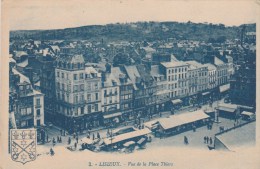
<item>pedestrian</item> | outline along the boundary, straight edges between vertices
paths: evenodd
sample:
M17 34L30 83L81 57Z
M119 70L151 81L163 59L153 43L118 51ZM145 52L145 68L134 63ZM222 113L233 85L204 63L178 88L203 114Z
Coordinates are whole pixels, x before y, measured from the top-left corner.
M78 135L76 138L76 142L78 143Z
M55 154L52 148L50 148L50 155L53 156Z
M46 137L47 143L48 141L48 133Z
M212 138L210 136L210 146L212 143Z
M53 146L55 146L55 141L56 143L54 136L52 142L53 142Z
M57 136L57 143L59 143L59 136Z
M62 128L60 131L60 135L62 136Z
M75 149L76 151L77 145L76 141L74 144Z
M93 132L93 136L92 139L95 140L95 134Z
M76 136L75 132L74 131L73 136L74 140Z
M209 141L209 137L207 136L206 136L206 141L207 145Z
M97 134L97 138L100 139L100 135L98 131Z
M207 140L205 135L204 138L204 143L206 143L206 139Z
M72 138L68 137L68 145L72 144L71 143L71 139Z
M60 143L62 143L62 138L60 136Z

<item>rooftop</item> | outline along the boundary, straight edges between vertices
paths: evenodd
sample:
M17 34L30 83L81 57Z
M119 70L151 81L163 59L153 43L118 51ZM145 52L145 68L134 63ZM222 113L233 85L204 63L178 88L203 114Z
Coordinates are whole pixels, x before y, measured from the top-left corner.
M169 68L175 67L188 66L188 64L184 62L180 61L174 61L170 62L163 62L161 63L164 67Z

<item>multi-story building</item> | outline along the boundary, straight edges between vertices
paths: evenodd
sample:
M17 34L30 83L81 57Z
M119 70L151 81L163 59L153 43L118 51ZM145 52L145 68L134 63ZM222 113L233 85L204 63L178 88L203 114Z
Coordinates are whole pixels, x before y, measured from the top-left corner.
M14 124L11 125L15 128L39 128L44 125L44 96L41 92L37 91L33 88L29 79L29 78L24 75L18 71L14 68L10 68L10 84L9 86L10 90L9 90L11 98L10 100L9 107L10 113L13 114L9 117L13 118L15 118L11 120Z
M228 83L228 64L224 63L223 61L216 57L214 57L214 65L216 66L217 70L217 85L220 86Z
M158 65L153 65L155 66L151 66L151 75L155 81L156 83L157 88L156 91L156 110L157 112L161 112L167 110L169 110L170 92L171 92L168 88L168 82L164 75L162 74L160 70L160 66Z
M195 70L197 73L197 92L201 92L202 94L202 92L207 90L208 88L208 67L205 65L201 65L203 64L196 62L198 61L188 61L185 63L189 63L188 64L193 66L196 70ZM189 82L190 84L190 81Z
M54 118L56 117L55 115L56 109L55 111L56 106L55 101L56 103L55 94L55 86L56 88L55 81L55 73L54 62L54 58L48 57L42 57L41 60L39 60L42 66L41 65L40 78L40 90L44 95L44 103L45 119L48 121L54 121L58 120Z
M152 77L150 76L149 71L144 65L139 65L135 66L125 66L125 70L127 75L133 83L133 89L134 87L133 94L133 110L135 118L145 117L143 116L151 115L157 111L155 111L156 107L156 92L157 88L156 87L156 83Z
M188 70L189 66L187 63L179 61L175 61L171 62L165 62L161 63L161 68L163 73L167 79L168 83L168 89L171 90L170 98L182 98L187 96L189 92L188 77Z
M217 87L217 69L215 65L208 63L204 65L208 67L208 89L211 90Z
M99 126L101 122L100 120L102 115L101 112L101 86L101 73L98 73L97 70L92 67L86 67L85 70L85 95L84 93L86 103L85 108L85 122L86 128L91 127L95 127Z
M86 125L83 117L87 110L85 112L85 66L84 59L82 55L73 55L63 54L56 59L55 77L56 89L56 115L58 120L57 123L61 126L67 129L71 132L83 129Z
M119 123L122 119L122 114L120 111L120 92L119 88L120 84L119 80L111 73L111 67L107 67L107 68L106 72L103 72L102 75L102 80L101 99L101 103L102 107L101 108L103 115L104 121L104 125L110 125L114 123Z
M128 121L126 120L131 120L134 118L133 107L133 84L132 82L126 74L125 71L124 66L119 66L121 67L114 67L111 69L111 73L119 80L120 84L119 88L120 90L119 95L120 93L120 110L122 114L122 120Z

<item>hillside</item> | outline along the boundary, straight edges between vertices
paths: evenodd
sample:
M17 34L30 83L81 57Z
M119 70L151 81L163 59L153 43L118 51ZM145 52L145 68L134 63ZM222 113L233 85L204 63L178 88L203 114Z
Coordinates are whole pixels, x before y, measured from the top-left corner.
M139 22L135 23L118 24L99 25L83 26L81 27L51 30L32 30L10 31L10 40L24 39L45 40L84 40L99 41L102 39L115 41L119 40L136 41L140 41L144 40L149 41L160 40L170 38L183 39L200 40L204 40L206 41L223 37L230 39L240 38L240 33L243 25L239 26L227 27L225 25L221 24L195 23L189 22L185 23L171 22ZM246 31L255 31L256 27L256 24L246 24Z

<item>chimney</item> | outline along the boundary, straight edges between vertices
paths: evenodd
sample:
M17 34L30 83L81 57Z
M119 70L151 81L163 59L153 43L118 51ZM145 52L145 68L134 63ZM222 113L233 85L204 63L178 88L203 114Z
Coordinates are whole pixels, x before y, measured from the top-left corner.
M106 73L111 73L111 64L107 63L105 67L106 67Z

